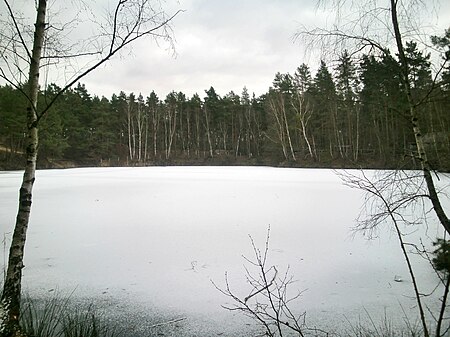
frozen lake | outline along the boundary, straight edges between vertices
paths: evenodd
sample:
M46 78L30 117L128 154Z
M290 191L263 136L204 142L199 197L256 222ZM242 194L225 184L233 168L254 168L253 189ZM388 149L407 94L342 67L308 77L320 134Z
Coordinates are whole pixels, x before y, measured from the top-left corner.
M411 283L394 233L386 226L379 239L368 241L360 235L353 236L351 231L363 203L363 193L345 186L332 170L252 167L149 167L145 168L99 168L38 171L25 258L24 287L31 293L45 294L56 289L98 299L98 303L111 303L117 298L124 307L116 310L166 313L170 319L186 317L179 325L184 326L195 335L237 334L238 329L251 329L237 314L226 311L220 306L230 302L212 286L211 279L220 286L224 286L224 272L228 273L231 285L240 294L247 295L242 255L253 257L248 234L252 236L259 247L263 248L268 226L271 226L269 259L282 272L289 266L296 281L292 290L307 290L292 306L299 313L307 310L311 321L331 328L365 315L365 309L377 320L386 314L398 321L403 315L400 305L408 312L414 312ZM21 172L0 172L0 232L8 241L15 219ZM417 273L425 292L436 286L436 278L426 264L417 262ZM424 238L433 240L439 234L437 229L429 228ZM401 276L405 282L394 282L395 275Z

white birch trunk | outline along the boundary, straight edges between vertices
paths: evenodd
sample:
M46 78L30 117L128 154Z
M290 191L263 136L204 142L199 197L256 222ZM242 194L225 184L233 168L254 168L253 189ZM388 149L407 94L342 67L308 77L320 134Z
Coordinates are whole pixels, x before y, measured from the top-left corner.
M19 194L19 206L9 254L8 265L0 305L0 336L21 336L19 324L21 293L21 286L24 252L27 232L31 209L32 199L32 192L35 179L38 141L38 122L37 107L39 88L40 62L44 43L45 31L45 24L47 0L39 0L35 28L32 53L30 61L28 80L29 94L28 92L29 104L27 108L27 131L26 164L22 183Z
M211 140L210 130L209 123L208 113L206 108L206 106L204 110L205 112L205 118L206 128L207 138L209 146L209 151L211 159L213 156L213 150Z
M420 121L417 110L412 98L411 87L408 79L409 71L408 62L404 52L403 44L398 22L397 11L397 3L395 0L391 0L391 14L398 52L403 71L402 78L406 89L407 99L409 106L410 117L415 138L418 156L427 186L429 192L429 196L433 206L433 208L441 224L449 235L450 233L450 221L442 206L432 177L431 170L423 140L423 135L421 130Z

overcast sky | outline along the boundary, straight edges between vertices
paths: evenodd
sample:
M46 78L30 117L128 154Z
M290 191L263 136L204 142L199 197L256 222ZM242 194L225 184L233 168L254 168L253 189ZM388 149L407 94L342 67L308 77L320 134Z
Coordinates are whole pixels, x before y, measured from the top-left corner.
M197 92L202 98L206 89L212 85L221 96L231 91L240 94L244 86L258 95L264 93L271 84L276 72L292 72L303 62L314 61L304 59L304 53L300 45L294 42L293 37L300 23L313 24L316 19L315 0L283 0L279 1L259 0L181 0L178 6L186 11L175 17L173 25L176 42L176 56L171 55L163 46L159 47L147 40L144 46L140 44L134 48L132 55L114 61L104 68L91 75L83 81L90 92L109 97L114 92L120 91L141 93L146 97L153 89L161 98L172 90L181 91L190 96Z
M222 96L232 91L240 95L245 85L249 92L258 95L265 93L271 85L276 72L291 73L303 62L309 65L314 72L321 58L317 55L308 56L300 42L294 40L294 35L302 24L309 27L329 25L334 19L334 13L325 13L316 7L317 0L167 0L163 3L169 13L181 9L186 10L174 19L173 26L176 42L176 57L164 45L158 46L149 38L134 46L131 56L128 52L114 59L82 80L90 93L110 98L113 93L117 94L122 90L128 93L132 92L146 96L153 90L163 99L172 90L184 92L188 96L198 93L202 99L205 95L204 91L213 86L218 94ZM439 23L443 30L450 22L450 1L441 1L441 5L426 23ZM29 1L21 0L25 6L29 6ZM102 0L94 4L104 3L108 0ZM357 0L352 3L364 3Z

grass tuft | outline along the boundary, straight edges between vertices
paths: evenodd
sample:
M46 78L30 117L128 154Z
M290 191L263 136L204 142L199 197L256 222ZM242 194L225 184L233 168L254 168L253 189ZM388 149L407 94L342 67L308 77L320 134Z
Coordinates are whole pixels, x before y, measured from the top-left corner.
M364 311L367 319L363 320L361 317L356 323L352 322L347 319L346 320L349 327L345 330L345 336L350 337L421 337L423 334L420 326L420 322L412 323L408 320L405 320L405 325L401 327L395 326L385 311L383 318L377 323L365 308Z
M117 329L113 326L108 325L105 320L102 320L102 316L98 314L91 305L87 310L77 309L64 317L63 324L63 337L115 337L119 335Z
M27 296L22 305L22 311L20 323L24 333L28 336L33 337L115 337L119 336L118 330L109 324L91 305L86 308L76 308L70 304L70 296L64 297L57 293L50 298L46 299L38 299Z

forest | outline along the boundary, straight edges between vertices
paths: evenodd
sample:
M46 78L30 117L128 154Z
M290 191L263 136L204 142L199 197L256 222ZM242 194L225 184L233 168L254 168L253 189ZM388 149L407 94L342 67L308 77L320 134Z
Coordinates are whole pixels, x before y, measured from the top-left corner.
M381 55L352 55L344 51L331 67L323 60L314 74L307 64L302 64L292 73L276 73L271 88L258 98L244 87L240 95L232 91L222 96L212 86L203 93L188 97L182 92L171 91L165 98L150 90L148 95L121 92L109 98L92 95L82 83L63 93L40 123L39 168L90 166L177 165L265 165L303 167L364 168L416 168L415 142L408 111L407 98L399 76L400 72L398 59L389 53ZM405 51L411 66L410 75L412 99L420 114L425 145L434 170L450 171L450 68L433 71L431 54L424 50L419 50L415 42L407 42ZM14 169L23 167L26 130L26 101L20 89L5 85L0 87L0 169ZM50 101L61 89L54 83L40 90L39 101ZM447 48L449 30L444 37L431 37L435 47Z

